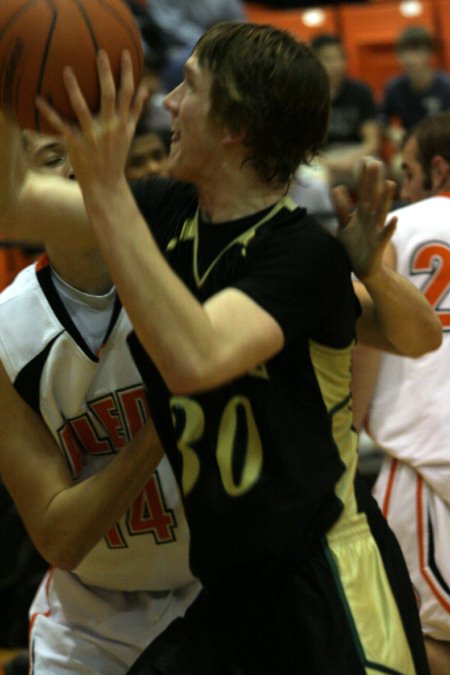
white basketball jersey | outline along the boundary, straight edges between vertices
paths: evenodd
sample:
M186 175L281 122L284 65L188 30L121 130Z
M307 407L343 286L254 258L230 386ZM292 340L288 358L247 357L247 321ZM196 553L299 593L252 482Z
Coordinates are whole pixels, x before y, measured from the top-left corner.
M450 640L450 349L450 194L433 197L401 209L397 213L399 220L393 240L397 258L397 270L421 289L440 317L443 331L443 343L439 349L416 359L384 354L368 419L368 433L387 453L374 488L374 495L400 542L416 592L424 634L439 640Z
M139 373L132 358L127 339L132 331L127 315L117 302L105 340L97 354L93 354L73 322L55 290L48 265L29 266L19 274L13 284L0 295L0 358L11 380L22 397L40 414L52 433L66 459L75 482L81 481L104 467L144 423L149 415L147 400ZM189 533L177 484L168 461L164 458L147 486L124 516L94 548L74 571L84 583L108 589L129 590L164 590L183 586L193 580L188 563Z
M439 349L416 359L387 354L383 354L379 375L368 418L368 431L372 438L391 455L406 462L419 471L423 477L442 498L450 503L450 364L450 329L450 199L446 196L436 196L403 208L396 212L399 218L393 241L397 258L397 271L419 287L438 313L443 327L443 343Z

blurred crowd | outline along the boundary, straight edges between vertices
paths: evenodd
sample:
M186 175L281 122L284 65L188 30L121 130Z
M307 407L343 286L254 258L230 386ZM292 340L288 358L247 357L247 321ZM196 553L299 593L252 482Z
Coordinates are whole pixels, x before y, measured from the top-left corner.
M395 47L399 73L386 81L381 99L376 98L370 84L348 75L345 45L338 34L320 33L314 36L311 45L329 75L331 98L330 119L327 142L309 165L300 167L292 186L291 196L300 204L316 215L325 227L334 231L337 223L331 193L331 187L343 184L353 191L362 160L368 157L384 160L388 175L400 185L401 171L400 149L409 130L425 117L450 108L450 74L434 67L438 45L428 29L419 24L404 29L398 36ZM246 21L246 4L240 0L198 0L192 2L174 0L127 0L140 28L145 57L144 80L150 94L130 157L129 176L133 178L149 174L164 173L170 144L170 116L163 106L164 96L183 81L183 65L200 35L208 28L218 22L229 20ZM36 255L36 249L18 247L4 241L0 264L0 288L5 287L20 269ZM260 3L280 9L302 7L304 3L293 0L285 3ZM401 203L399 189L396 200Z

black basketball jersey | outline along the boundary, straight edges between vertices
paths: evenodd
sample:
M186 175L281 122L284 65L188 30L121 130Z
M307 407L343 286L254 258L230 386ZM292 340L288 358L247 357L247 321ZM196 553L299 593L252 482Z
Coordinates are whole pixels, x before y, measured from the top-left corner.
M228 224L203 223L197 212L196 194L190 186L157 179L133 184L135 198L168 262L202 303L225 287L236 287L250 296L278 321L286 338L282 352L237 379L211 391L185 396L171 395L150 360L135 339L134 351L150 395L155 422L183 492L191 536L191 568L205 584L233 569L253 565L255 561L286 560L302 557L313 543L327 531L342 513L357 511L352 482L356 468L356 436L352 429L350 402L350 362L358 304L352 288L348 258L339 243L288 198L267 211Z

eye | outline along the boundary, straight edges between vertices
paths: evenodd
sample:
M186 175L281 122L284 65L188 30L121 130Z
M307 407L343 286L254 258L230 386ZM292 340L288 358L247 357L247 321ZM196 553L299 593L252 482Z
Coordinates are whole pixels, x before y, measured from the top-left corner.
M163 160L164 156L164 152L161 150L156 150L151 153L151 158L153 161L157 161L159 162Z
M141 156L132 156L129 161L130 166L135 168L143 166L145 162L145 157Z
M59 155L56 155L52 157L48 157L45 161L44 166L50 168L54 167L52 168L58 167L64 164L66 160L67 159L63 156Z
M49 148L44 151L39 152L32 157L32 164L36 170L56 170L64 166L67 161L67 154L64 149L54 148Z

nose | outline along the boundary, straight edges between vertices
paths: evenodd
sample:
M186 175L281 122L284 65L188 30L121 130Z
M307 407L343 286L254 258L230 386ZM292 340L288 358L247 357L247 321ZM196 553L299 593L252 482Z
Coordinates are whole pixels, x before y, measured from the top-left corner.
M178 110L179 104L182 94L182 90L184 83L181 83L167 94L164 99L163 102L164 107L172 114L175 115Z
M161 163L160 160L149 158L146 163L145 169L145 173L147 176L151 176L158 175L160 171L160 167Z

